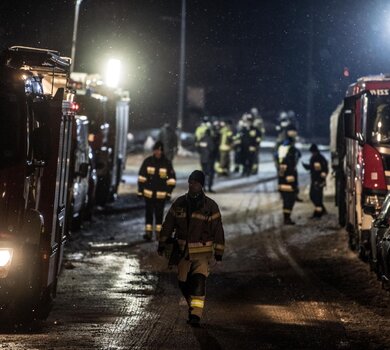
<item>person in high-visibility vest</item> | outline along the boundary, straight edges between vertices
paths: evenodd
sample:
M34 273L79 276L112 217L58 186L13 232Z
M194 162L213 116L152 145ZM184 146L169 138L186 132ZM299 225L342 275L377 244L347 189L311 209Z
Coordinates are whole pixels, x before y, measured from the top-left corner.
M232 149L233 143L233 132L231 126L231 121L227 122L229 123L221 122L221 128L219 132L220 134L219 155L220 155L218 164L217 171L219 175L228 176L230 172L230 153Z

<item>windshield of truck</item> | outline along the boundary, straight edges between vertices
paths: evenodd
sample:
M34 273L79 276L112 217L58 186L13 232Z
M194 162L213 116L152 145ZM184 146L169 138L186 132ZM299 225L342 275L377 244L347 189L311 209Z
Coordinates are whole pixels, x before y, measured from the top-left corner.
M21 114L15 98L15 102L4 96L0 96L0 169L14 164L23 157L23 128Z
M366 133L368 142L377 145L390 145L390 96L370 96L367 108L367 131Z
M77 96L77 102L79 103L80 107L79 111L78 111L80 115L86 115L89 120L89 132L96 134L100 132L102 126L106 121L105 103L98 99L93 98L89 96Z

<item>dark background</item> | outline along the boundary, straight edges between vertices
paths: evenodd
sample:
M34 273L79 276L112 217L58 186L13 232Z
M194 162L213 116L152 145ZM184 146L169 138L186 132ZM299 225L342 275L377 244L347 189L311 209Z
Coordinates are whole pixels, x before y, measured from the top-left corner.
M294 110L297 114L301 133L327 137L330 114L342 99L347 86L362 75L390 72L390 2L383 0L288 0L187 0L187 29L186 86L204 88L206 99L204 113L227 118L237 118L253 106L257 106L267 121L274 122L281 110ZM130 90L132 102L132 128L159 127L165 119L175 124L177 115L181 0L83 0L80 9L75 71L101 72L108 57L120 58L124 69L121 86ZM2 48L14 45L25 45L59 50L62 55L70 56L74 13L74 1L66 0L36 1L1 1L0 6L0 41ZM313 110L308 117L308 91L312 91ZM190 130L193 126L188 120L188 108L183 125ZM349 78L343 75L344 66L349 68ZM310 63L312 68L311 80L309 72Z

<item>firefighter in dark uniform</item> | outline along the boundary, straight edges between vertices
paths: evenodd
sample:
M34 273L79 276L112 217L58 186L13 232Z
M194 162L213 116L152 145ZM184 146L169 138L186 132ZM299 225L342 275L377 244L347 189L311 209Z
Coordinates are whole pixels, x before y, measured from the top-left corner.
M296 223L291 220L291 214L296 200L297 182L297 164L299 157L299 153L294 145L295 141L294 138L288 137L279 147L277 152L278 160L278 175L279 191L281 194L283 201L284 225L293 225Z
M303 163L304 168L310 171L311 177L310 194L310 198L314 206L314 212L311 218L320 218L326 212L325 208L323 204L323 189L326 184L326 179L328 172L328 163L324 156L320 152L316 144L312 144L309 150L312 154L309 164Z
M161 233L158 252L161 256L166 248L166 241L172 237L173 231L177 240L181 254L181 258L178 264L178 277L180 289L188 304L189 310L189 316L188 323L194 326L198 326L203 312L206 292L206 279L209 274L209 264L213 256L216 261L221 261L224 250L224 233L221 216L218 206L215 202L204 194L203 189L205 176L203 172L197 170L190 174L188 181L189 185L188 193L178 198L172 205L166 216Z
M169 123L165 123L161 129L157 138L157 140L162 142L164 149L164 154L167 159L172 162L178 150L178 138L175 131L171 126Z
M243 118L245 122L245 126L242 130L241 143L242 154L243 160L243 176L249 176L253 174L254 164L256 164L256 157L258 157L258 152L260 145L261 140L261 136L260 132L253 124L253 116L249 114L245 114Z
M215 193L212 189L215 171L214 167L215 165L217 153L216 152L216 145L210 129L206 129L205 133L197 143L197 149L199 153L202 169L206 176L206 187L208 188L208 192Z
M145 218L145 230L144 239L151 240L153 235L153 221L155 221L155 225L154 229L157 240L162 227L162 225L165 201L171 197L171 194L176 184L176 179L175 172L170 161L164 156L162 142L158 141L153 147L153 155L144 160L140 169L138 179L138 197L144 197L146 209Z

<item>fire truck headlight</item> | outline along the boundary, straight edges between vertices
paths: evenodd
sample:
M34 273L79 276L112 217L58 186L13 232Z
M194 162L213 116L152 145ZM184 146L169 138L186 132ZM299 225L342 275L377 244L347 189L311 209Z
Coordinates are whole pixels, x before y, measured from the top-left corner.
M13 249L9 248L0 248L0 268L3 268L7 266L11 263L13 255Z

